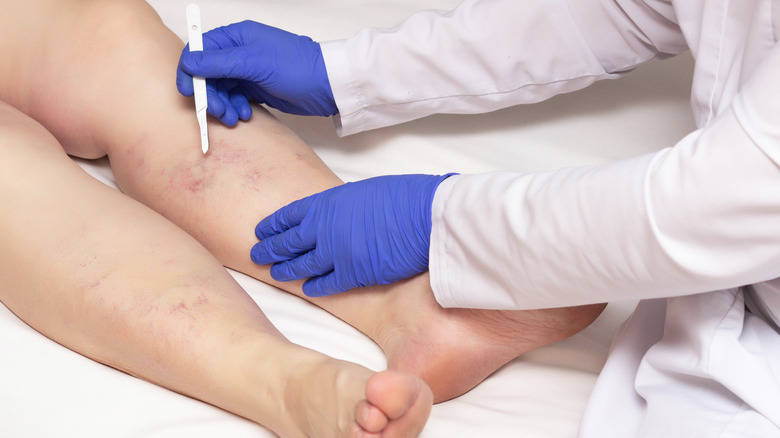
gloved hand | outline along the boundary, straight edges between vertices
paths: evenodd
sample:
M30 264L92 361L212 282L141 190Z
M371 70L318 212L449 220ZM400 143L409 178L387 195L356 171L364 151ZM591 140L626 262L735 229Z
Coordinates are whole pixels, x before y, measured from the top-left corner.
M208 113L230 126L236 125L239 118L246 121L252 114L250 102L265 104L284 112L300 115L332 116L338 112L328 78L320 46L310 38L251 21L245 21L208 31L203 36L204 51L190 52L188 45L182 52L177 70L177 89L185 96L193 96L192 76L207 77Z
M436 189L448 175L403 175L378 177L339 186L294 202L262 220L256 227L256 236L262 240L251 249L252 260L258 264L274 264L271 268L271 275L277 282L309 278L303 285L304 294L311 297L324 296L358 287L390 283L411 277L427 270L431 228L431 206Z

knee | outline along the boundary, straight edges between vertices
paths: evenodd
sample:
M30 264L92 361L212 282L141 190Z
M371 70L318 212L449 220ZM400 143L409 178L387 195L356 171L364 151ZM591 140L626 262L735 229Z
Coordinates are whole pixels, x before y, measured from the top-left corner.
M90 46L105 47L109 50L122 51L131 48L136 48L159 43L161 38L169 37L170 33L153 7L143 0L98 0L83 3L84 10L80 16L81 25L90 30L90 36L93 40Z

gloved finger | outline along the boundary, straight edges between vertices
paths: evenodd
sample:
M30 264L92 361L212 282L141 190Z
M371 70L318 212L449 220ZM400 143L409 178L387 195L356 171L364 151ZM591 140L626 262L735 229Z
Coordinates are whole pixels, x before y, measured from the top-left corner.
M225 103L219 97L219 95L216 90L210 87L206 87L206 95L208 96L209 104L206 110L211 116L221 119L225 112Z
M217 87L217 95L219 99L221 104L224 108L224 111L221 117L219 117L223 124L230 127L235 126L238 122L238 114L231 101L228 91L220 87Z
M319 297L328 296L338 293L344 292L357 286L350 286L344 285L334 271L326 275L310 278L303 283L302 290L306 296L315 298Z
M287 261L295 256L289 257L290 256L281 257L277 256L274 252L269 249L267 244L268 240L264 240L255 244L250 251L251 260L256 264L261 265L267 265L285 261Z
M258 223L255 229L255 233L258 239L264 240L274 235L285 231L300 224L303 219L310 211L313 203L318 195L313 195L293 202L279 209Z
M183 95L188 97L194 95L194 88L192 80L192 76L185 72L183 70L181 66L181 60L177 66L176 79L176 83L178 91ZM186 45L181 54L189 53L189 45Z
M238 115L239 119L245 121L250 119L252 114L252 110L251 105L249 101L244 94L238 91L231 91L229 94L229 99L232 105L235 109Z
M244 121L251 118L252 112L251 104L245 95L238 80L228 79L219 79L217 80L209 79L208 82L214 81L216 92L220 97L225 108L225 112L221 118L222 122L229 126L234 126L239 119Z
M258 67L264 64L257 62L251 67L246 64L251 57L257 57L257 54L249 53L242 47L235 47L216 50L208 50L183 53L180 59L180 66L183 71L192 76L220 79L229 78L254 81L258 78L266 77L265 71L258 71Z
M302 235L301 227L296 227L280 234L274 235L254 245L251 251L252 260L257 264L265 265L290 260L300 256L312 250L316 247L316 237L313 232L311 236L306 236Z
M333 261L328 257L321 257L315 249L291 260L277 263L271 266L271 277L278 281L288 281L320 276L333 271Z

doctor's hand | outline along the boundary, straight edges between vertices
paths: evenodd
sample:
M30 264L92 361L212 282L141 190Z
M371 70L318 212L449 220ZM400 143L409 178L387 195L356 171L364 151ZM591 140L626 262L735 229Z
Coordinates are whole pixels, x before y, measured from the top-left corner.
M436 188L449 175L403 175L378 177L339 186L294 202L261 221L256 228L256 236L262 240L251 249L252 260L258 264L272 264L271 275L277 282L308 278L303 287L303 292L310 297L326 296L358 287L386 284L414 276L427 270L431 228L431 207Z
M208 113L230 126L236 125L238 119L247 120L252 112L250 102L265 104L284 112L299 115L331 116L338 112L328 78L320 46L310 38L251 21L244 21L209 31L203 35L204 51L189 52L189 45L182 52L177 70L177 89L185 96L193 96L192 76L207 77L208 103Z

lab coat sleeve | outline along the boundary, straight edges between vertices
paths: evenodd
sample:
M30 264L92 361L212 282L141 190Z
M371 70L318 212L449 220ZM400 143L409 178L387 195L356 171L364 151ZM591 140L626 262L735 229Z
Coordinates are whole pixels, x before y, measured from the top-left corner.
M411 120L435 113L482 113L517 104L538 102L554 95L582 88L599 79L614 78L648 60L682 52L686 47L668 2L663 0L629 1L607 0L466 0L452 11L421 11L390 30L365 29L348 39L320 43L339 114L334 118L340 136Z
M524 175L505 173L454 176L442 182L434 197L430 263L431 283L438 301L444 306L509 309L525 309L692 294L754 283L780 277L780 100L780 48L776 45L725 110L709 125L688 135L675 146L654 154L600 166L563 169L555 172Z

